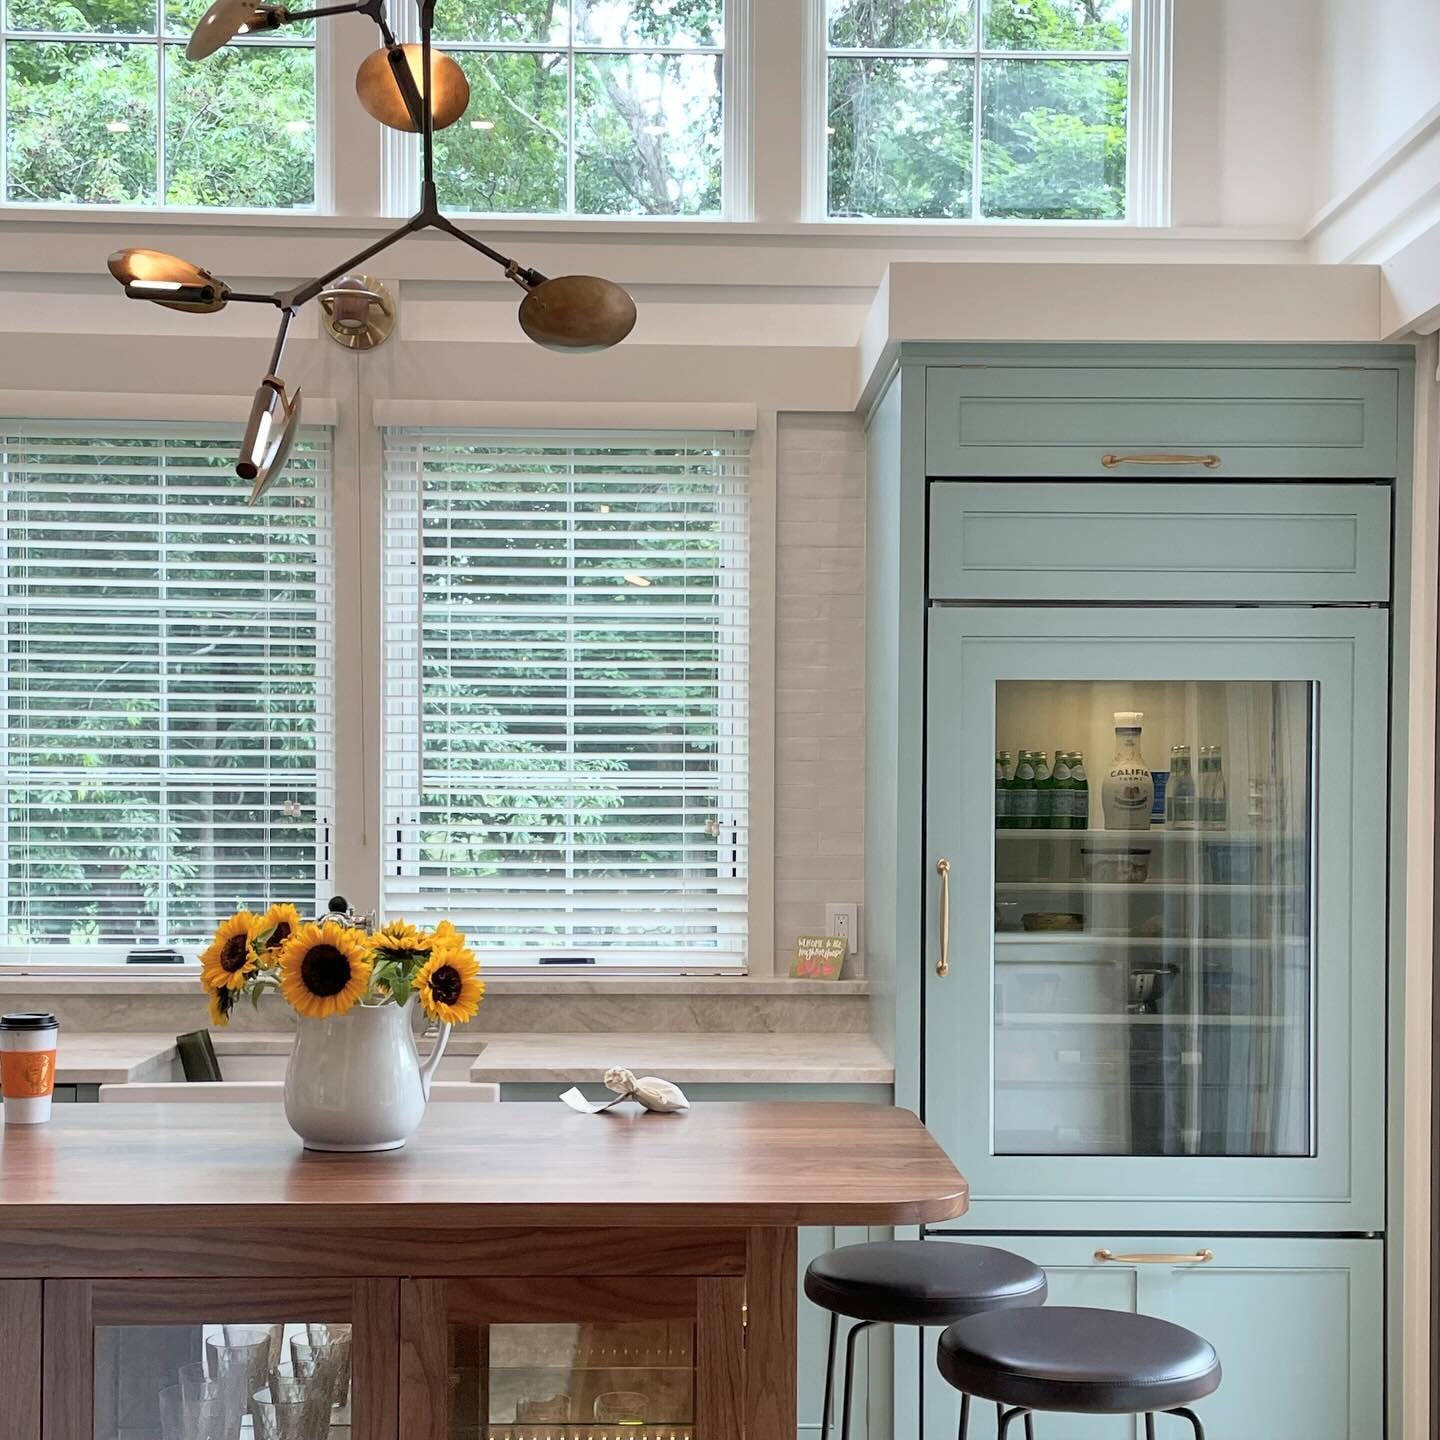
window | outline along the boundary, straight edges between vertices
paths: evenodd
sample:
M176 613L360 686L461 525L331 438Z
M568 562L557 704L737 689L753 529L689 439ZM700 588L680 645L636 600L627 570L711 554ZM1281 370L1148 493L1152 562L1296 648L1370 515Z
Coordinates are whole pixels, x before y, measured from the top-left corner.
M1130 0L831 0L827 14L828 154L828 213L832 216L957 219L1109 220L1126 218L1132 38Z
M492 961L589 960L608 967L735 968L745 959L747 868L747 440L735 434L514 433L390 430L386 438L385 709L386 820L395 828L382 882L383 910L426 924L447 914Z
M241 40L199 63L186 60L183 45L206 5L199 0L0 0L0 195L8 202L65 204L292 209L315 205L316 104L314 26L292 26L263 38Z
M0 762L5 807L0 839L0 890L5 946L41 950L63 960L120 958L135 943L194 946L237 906L288 898L311 909L323 884L329 807L332 668L328 445L322 432L310 431L261 505L251 509L232 469L238 430L111 422L102 427L0 421L0 500L4 669Z
M437 181L442 205L458 211L641 216L715 216L722 209L724 49L724 0L519 0L462 0L438 8L435 38L463 67L472 88L466 116L436 137Z

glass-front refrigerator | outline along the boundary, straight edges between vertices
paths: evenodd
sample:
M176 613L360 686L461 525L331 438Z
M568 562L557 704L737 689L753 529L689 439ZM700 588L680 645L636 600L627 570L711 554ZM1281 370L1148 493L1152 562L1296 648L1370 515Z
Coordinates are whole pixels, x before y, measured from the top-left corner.
M971 1225L1030 1223L1075 1229L1095 1220L1170 1228L1223 1215L1237 1228L1378 1228L1384 1137L1354 1117L1381 1113L1384 997L1356 957L1385 936L1386 636L1383 613L1367 609L933 607L928 647L925 1117L972 1182Z

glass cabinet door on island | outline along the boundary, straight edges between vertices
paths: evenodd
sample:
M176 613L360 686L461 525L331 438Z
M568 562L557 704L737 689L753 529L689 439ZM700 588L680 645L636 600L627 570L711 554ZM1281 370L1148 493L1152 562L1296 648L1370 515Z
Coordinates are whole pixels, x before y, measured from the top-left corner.
M353 1440L393 1440L398 1363L395 1329L396 1281L252 1281L47 1281L44 1326L45 1440Z
M1353 1118L1381 1114L1384 995L1365 964L1385 942L1386 614L1373 609L977 609L934 607L928 651L927 1122L964 1166L973 1190L968 1227L997 1222L986 1208L1004 1202L1006 1224L1085 1225L1087 1205L1103 1205L1104 1224L1281 1223L1288 1229L1362 1230L1381 1226L1382 1128Z
M402 1309L424 1359L422 1384L404 1387L407 1421L424 1409L428 1421L405 1427L410 1440L694 1440L738 1434L738 1376L743 1334L743 1280L676 1276L603 1278L552 1276L406 1281Z

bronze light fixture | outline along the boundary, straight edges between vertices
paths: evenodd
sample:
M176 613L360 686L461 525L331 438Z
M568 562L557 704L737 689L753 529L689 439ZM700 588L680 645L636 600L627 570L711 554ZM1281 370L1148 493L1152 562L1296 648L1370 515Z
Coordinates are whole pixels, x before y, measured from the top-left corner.
M393 129L421 134L423 165L419 210L395 230L320 276L270 294L235 291L209 272L181 258L148 249L127 249L112 254L107 265L128 296L183 311L212 314L230 303L269 304L280 310L280 322L270 364L254 399L236 467L238 477L253 482L249 500L253 505L283 467L301 419L300 391L289 391L279 373L290 323L301 306L319 297L333 331L349 329L354 348L369 348L385 336L354 342L365 329L359 304L380 300L381 289L360 275L359 267L407 236L426 229L440 230L495 262L526 293L519 307L520 328L534 342L552 350L584 353L607 349L627 337L637 319L633 298L618 284L596 276L546 277L466 233L440 211L434 177L434 132L458 121L469 102L469 84L456 61L431 47L435 0L418 0L421 44L399 45L385 18L385 0L364 0L293 11L267 0L215 0L192 32L186 52L190 59L207 58L239 35L292 23L347 14L362 14L375 22L384 44L361 64L355 85L366 112ZM388 295L368 313L394 321Z

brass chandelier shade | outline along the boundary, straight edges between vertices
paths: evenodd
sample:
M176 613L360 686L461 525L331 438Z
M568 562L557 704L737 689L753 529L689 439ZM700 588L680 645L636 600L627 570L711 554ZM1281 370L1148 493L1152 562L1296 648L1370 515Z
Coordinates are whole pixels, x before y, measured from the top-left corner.
M376 23L383 44L361 64L355 85L364 110L386 127L421 135L422 177L419 209L406 222L318 277L270 292L241 293L190 261L155 250L132 248L112 253L107 266L128 297L194 313L214 313L230 303L266 304L279 309L280 321L268 370L255 394L236 466L237 476L253 483L248 499L253 505L281 472L300 428L301 390L289 390L279 374L291 322L301 307L317 298L325 310L328 333L351 348L364 350L382 342L394 325L394 305L384 287L363 274L364 264L406 237L428 229L442 232L492 261L526 292L519 308L519 322L525 335L547 349L572 353L600 351L623 341L637 321L633 298L615 282L587 274L552 278L511 258L462 229L440 211L434 175L434 132L458 121L469 103L469 83L456 60L432 48L435 0L418 0L421 43L401 46L386 21L386 0L348 0L299 11L261 0L214 0L191 36L186 54L201 60L248 31L340 15L361 14Z
M356 75L356 90L362 106L373 118L389 128L408 133L418 133L423 127L423 111L419 118L412 116L405 92L418 93L422 90L423 63L420 45L408 45L378 49L363 61ZM461 118L469 104L470 84L458 63L442 52L432 50L430 64L434 130L445 129ZM403 88L396 71L397 59L409 70L412 86Z
M528 291L519 308L519 323L526 336L548 350L586 353L610 348L627 337L637 320L635 301L622 287L606 279L586 274L547 279Z
M125 286L127 294L134 298L148 299L167 308L198 313L212 313L225 308L229 294L228 288L208 272L174 255L144 248L131 248L112 253L107 262L110 273Z
M289 17L283 6L263 3L263 0L214 0L194 29L186 47L185 56L192 61L209 57L240 34L275 27L286 22Z

